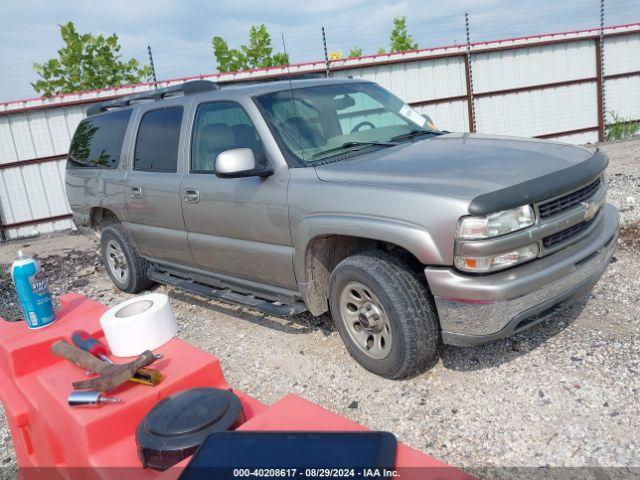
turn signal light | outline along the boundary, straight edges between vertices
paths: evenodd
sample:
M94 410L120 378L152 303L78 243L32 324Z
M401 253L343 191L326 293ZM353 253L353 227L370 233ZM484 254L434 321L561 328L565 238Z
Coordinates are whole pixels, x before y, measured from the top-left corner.
M491 256L478 257L456 256L454 259L454 264L458 270L473 273L486 273L501 270L535 259L539 253L539 248L538 244L530 244L530 245L508 252Z

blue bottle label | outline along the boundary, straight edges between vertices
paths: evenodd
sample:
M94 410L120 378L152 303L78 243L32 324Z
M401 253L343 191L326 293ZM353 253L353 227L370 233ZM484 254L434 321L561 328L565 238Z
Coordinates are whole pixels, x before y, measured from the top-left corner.
M34 275L29 278L29 284L30 282L32 292L36 295L44 295L48 293L48 291L45 279L44 272L40 271Z
M15 262L12 271L14 282L25 319L29 328L35 329L49 325L56 320L51 296L46 283L45 275L38 262L32 259L23 259Z

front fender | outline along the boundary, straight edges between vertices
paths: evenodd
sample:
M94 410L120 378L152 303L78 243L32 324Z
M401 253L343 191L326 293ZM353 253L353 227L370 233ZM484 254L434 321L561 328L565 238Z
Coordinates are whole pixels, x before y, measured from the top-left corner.
M322 214L308 217L302 220L295 228L293 237L294 249L294 266L296 277L299 283L306 281L306 257L309 246L315 238L333 235L340 235L387 242L401 247L412 253L423 265L441 265L447 263L447 254L440 249L431 234L421 227L410 223L395 220L372 217L346 215Z

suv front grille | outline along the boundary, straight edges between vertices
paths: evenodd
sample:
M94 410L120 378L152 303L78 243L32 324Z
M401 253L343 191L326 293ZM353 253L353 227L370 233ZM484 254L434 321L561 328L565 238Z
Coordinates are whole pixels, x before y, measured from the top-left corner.
M546 249L551 248L568 240L579 234L581 232L585 230L597 217L597 215L589 220L572 226L556 233L548 236L543 239L543 244Z
M538 205L540 219L543 219L564 211L567 210L591 197L600 188L601 179L600 177L591 183L571 193L551 201Z

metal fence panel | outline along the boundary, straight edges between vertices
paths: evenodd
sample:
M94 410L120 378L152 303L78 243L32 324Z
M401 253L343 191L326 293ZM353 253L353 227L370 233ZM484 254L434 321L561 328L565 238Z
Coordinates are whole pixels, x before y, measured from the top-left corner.
M528 87L534 85L568 81L595 77L596 71L595 63L596 59L593 39L567 43L560 43L534 47L503 50L485 53L480 53L473 56L472 64L474 76L474 93L479 94L485 92L523 87Z
M575 85L562 86L541 90L526 91L510 94L476 99L476 115L479 132L523 136L537 136L586 128L592 128L597 126L597 109L596 86L595 82Z
M640 72L640 33L621 36L611 37L606 38L604 44L604 63L606 75L612 75L630 72Z
M606 108L608 113L607 120L609 123L612 119L612 113L625 120L634 120L638 119L640 108L640 76L620 78L606 80L605 84L606 98Z
M10 120L10 116L0 117L0 163L8 163L17 160L17 157L9 124Z
M78 123L85 116L86 106L72 106L35 110L8 115L0 117L0 164L66 154L72 136Z
M48 221L29 225L34 220L62 216L70 213L64 183L64 171L66 159L43 163L27 164L12 168L0 170L0 203L2 207L0 215L3 224L8 225L19 224L14 227L9 226L4 233L8 239L39 233L47 233L59 227L66 229L74 227L70 219L63 219L53 222ZM20 225L26 221L27 225Z

